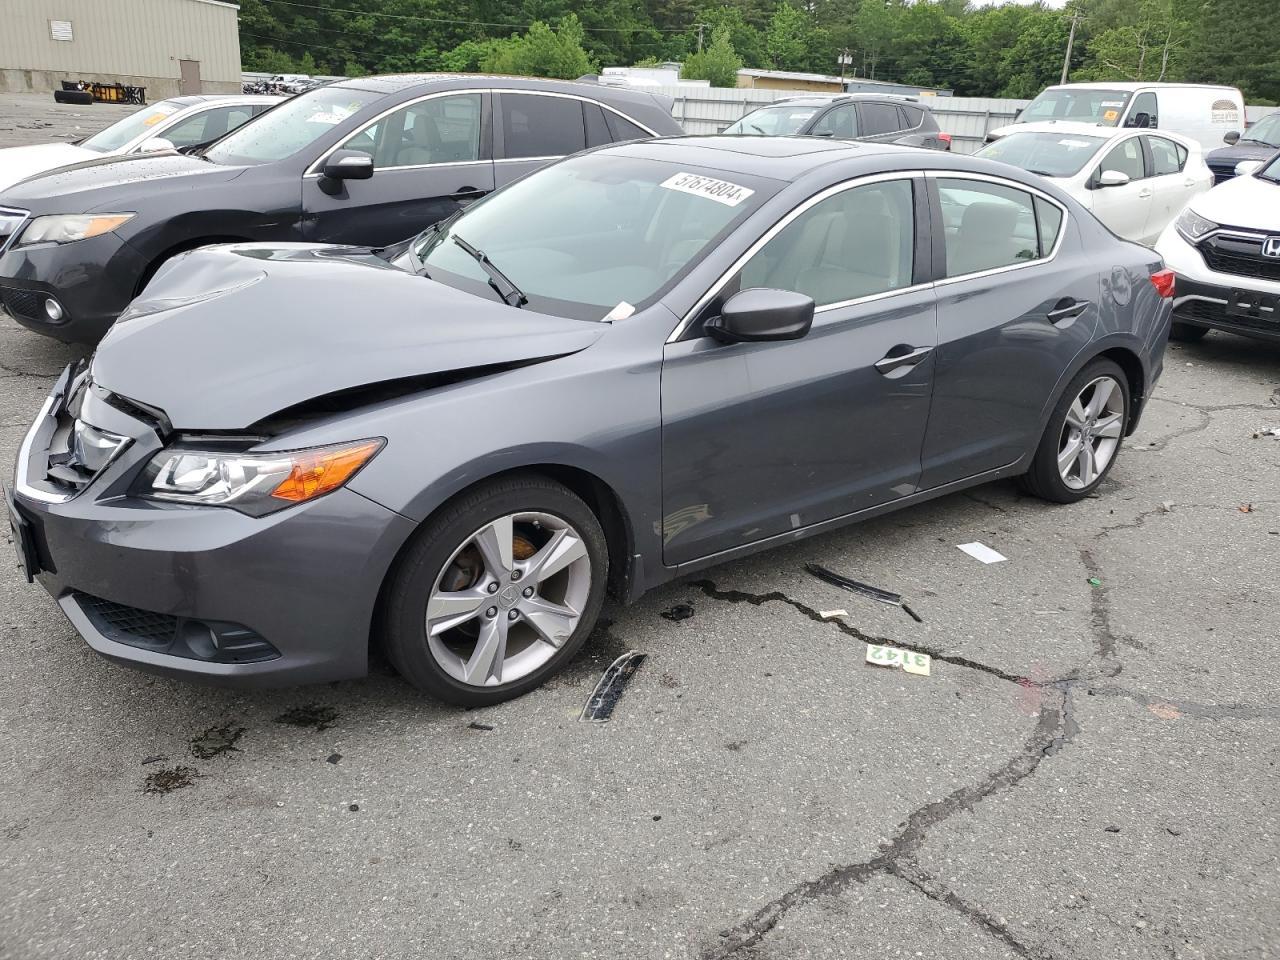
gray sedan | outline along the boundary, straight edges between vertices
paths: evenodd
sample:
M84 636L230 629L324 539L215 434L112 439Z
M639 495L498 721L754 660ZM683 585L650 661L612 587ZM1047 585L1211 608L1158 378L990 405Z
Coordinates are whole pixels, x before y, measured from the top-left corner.
M987 161L903 148L796 138L683 138L612 145L535 172L391 251L309 244L239 244L195 250L167 264L109 332L90 362L66 370L21 446L10 510L23 562L96 651L144 669L253 684L315 682L364 674L371 642L381 642L409 682L455 704L490 704L535 688L572 658L591 630L608 591L625 600L687 572L1001 477L1017 476L1041 498L1070 503L1097 489L1150 397L1168 336L1172 277L1152 251L1115 238L1069 197L1030 174Z

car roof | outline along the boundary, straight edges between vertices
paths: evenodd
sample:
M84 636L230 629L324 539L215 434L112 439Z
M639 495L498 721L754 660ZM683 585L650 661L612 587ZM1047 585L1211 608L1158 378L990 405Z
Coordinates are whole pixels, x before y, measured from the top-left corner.
M1093 137L1108 141L1136 135L1154 135L1174 140L1185 145L1192 143L1187 138L1168 130L1155 128L1123 127L1119 128L1079 121L1061 121L1050 120L1021 123L1011 126L1006 136L1010 136L1020 133L1045 133Z
M207 94L205 95L187 95L165 98L164 102L176 104L183 108L187 108L208 103L229 101L252 102L264 102L275 103L285 98L279 96L267 95L237 94Z
M918 103L916 98L903 95L867 92L857 93L834 93L829 95L815 94L781 98L772 102L759 104L755 109L759 109L781 105L824 105L840 102L860 102L873 101Z
M636 141L603 147L601 151L717 169L725 172L789 180L838 160L871 157L878 155L921 156L918 148L871 142L797 136L758 136L692 135Z
M1213 84L1158 82L1126 82L1086 82L1052 85L1045 90L1073 89L1092 90L1117 90L1130 92L1142 89L1154 88L1159 89L1197 89L1236 90L1229 85Z
M652 105L657 99L654 94L641 89L610 86L593 82L522 77L502 75L432 73L379 75L336 81L330 85L342 88L366 90L390 96L434 85L484 89L504 87L566 93L602 100L623 100Z

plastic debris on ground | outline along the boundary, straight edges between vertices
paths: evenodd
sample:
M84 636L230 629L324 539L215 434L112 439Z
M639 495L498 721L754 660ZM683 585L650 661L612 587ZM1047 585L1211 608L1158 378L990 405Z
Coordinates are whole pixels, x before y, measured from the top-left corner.
M691 605L681 603L661 612L659 616L671 621L678 622L693 617L695 613L694 609Z
M583 708L578 720L599 723L608 722L622 694L631 678L647 656L635 651L628 651L613 662L605 671Z
M1253 439L1257 439L1265 437L1280 438L1280 427L1275 428L1266 428L1253 433ZM1275 398L1273 397L1273 403Z
M824 620L830 620L848 616L847 610L841 609L836 609L834 610L829 610L819 611L820 618Z
M991 564L1006 561L1006 557L990 547L979 541L957 545L959 549L985 564Z
M1245 513L1249 513L1253 512L1253 507L1252 503L1248 503L1242 505L1238 508L1240 512Z
M900 667L906 672L929 677L931 668L931 659L929 655L884 645L867 645L865 661L876 666L889 667Z
M1088 579L1088 582L1091 586L1098 587L1102 586L1102 581L1098 578L1092 577Z
M1161 512L1167 513L1172 512L1173 508L1176 504L1172 501L1163 501L1161 505Z
M923 622L920 616L913 611L904 601L901 595L845 577L816 563L806 563L805 568L814 577L851 592L867 596L879 602L899 607L917 622ZM820 613L823 619L831 619L824 613ZM844 611L837 612L845 615Z

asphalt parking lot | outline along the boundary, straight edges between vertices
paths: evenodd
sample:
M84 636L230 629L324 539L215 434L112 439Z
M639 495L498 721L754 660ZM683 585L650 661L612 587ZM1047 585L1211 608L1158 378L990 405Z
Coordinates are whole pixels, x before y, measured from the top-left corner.
M366 680L266 693L241 693L149 677L100 660L75 634L43 591L22 581L8 544L0 550L0 958L570 958L1260 958L1280 955L1280 678L1276 649L1280 595L1280 437L1254 435L1280 425L1280 348L1214 333L1196 345L1171 347L1155 398L1097 498L1050 507L1001 482L704 573L613 610L574 666L547 687L500 707L464 712L423 700L381 664ZM81 354L0 319L0 456L6 475L25 429L62 366ZM580 723L577 715L605 665L629 648L647 655L607 725ZM803 570L808 560L903 595L924 621L820 582ZM26 109L54 117L48 139L61 138L70 117L30 98L0 97L0 147L30 133ZM885 642L934 655L930 677L865 664L867 643ZM988 567L956 549L978 539L1009 558ZM838 608L849 616L825 622L818 612Z

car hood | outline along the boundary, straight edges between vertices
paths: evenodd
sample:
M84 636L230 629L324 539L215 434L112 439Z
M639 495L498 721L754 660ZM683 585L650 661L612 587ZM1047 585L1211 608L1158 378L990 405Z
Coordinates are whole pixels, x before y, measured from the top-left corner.
M1277 153L1278 148L1260 144L1237 144L1237 145L1218 148L1207 153L1206 158L1207 163L1222 165L1238 163L1247 160L1263 160Z
M27 177L80 161L100 158L101 154L70 143L49 143L0 149L0 190L4 190Z
M182 178L198 178L232 180L247 168L222 166L191 156L167 152L126 157L102 157L95 154L95 158L33 176L4 192L2 203L22 207L37 213L70 213L91 212L105 204L125 206L160 189L174 191L182 187L171 183L161 188L160 181Z
M162 410L176 430L239 430L308 400L374 384L474 370L483 373L571 354L586 348L603 334L606 325L545 315L478 297L396 268L364 248L308 244L241 244L202 248L169 261L108 332L92 359L92 379L101 387L143 405Z
M1218 224L1269 231L1275 230L1276 224L1273 212L1280 203L1280 184L1271 183L1252 176L1243 176L1231 179L1194 198L1188 205L1198 214Z

